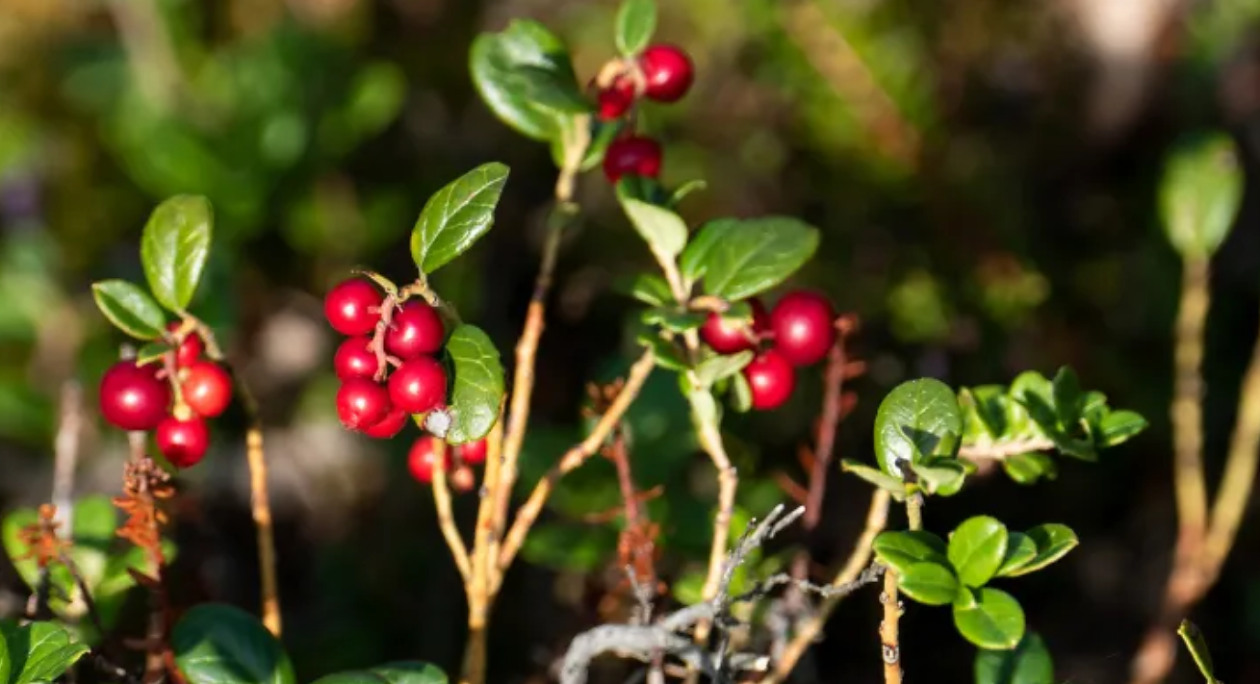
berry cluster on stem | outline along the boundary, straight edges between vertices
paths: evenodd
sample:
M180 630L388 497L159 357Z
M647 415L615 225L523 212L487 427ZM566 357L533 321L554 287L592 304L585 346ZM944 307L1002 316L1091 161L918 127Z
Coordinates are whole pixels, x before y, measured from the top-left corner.
M613 60L596 79L597 116L601 121L612 122L633 118L635 105L642 98L662 103L674 103L681 99L690 89L694 80L694 66L686 52L677 46L669 44L654 44L643 49L634 59ZM609 144L603 160L603 170L609 182L616 183L623 177L630 175L654 179L658 177L662 166L663 151L660 143L651 137L637 134L631 124L621 136Z

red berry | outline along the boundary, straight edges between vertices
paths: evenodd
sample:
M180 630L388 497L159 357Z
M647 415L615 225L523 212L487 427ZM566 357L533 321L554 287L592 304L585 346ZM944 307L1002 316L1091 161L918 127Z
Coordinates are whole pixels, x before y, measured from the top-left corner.
M405 360L437 352L441 347L444 335L444 325L436 309L423 302L417 301L409 301L394 311L390 327L385 334L385 348L391 354L401 359Z
M186 468L195 465L202 460L208 448L209 434L205 423L201 418L195 417L185 420L180 420L174 417L168 417L159 424L156 431L156 440L159 451L173 465L180 468Z
M682 98L689 90L694 79L694 68L691 60L684 50L676 46L667 44L651 45L643 51L639 59L639 63L646 81L645 95L649 98L661 102L674 102Z
M600 90L597 96L598 118L603 121L610 121L618 119L625 115L634 102L635 95L633 82L627 78L618 78L610 87Z
M449 479L451 488L460 493L471 491L476 483L476 479L471 467L465 464L456 467L450 473Z
M376 286L369 281L361 278L352 278L337 285L327 293L324 304L325 315L332 328L341 334L350 336L367 335L373 331L379 319L378 309L383 301L383 296Z
M798 366L810 365L824 359L835 341L836 331L834 325L835 313L829 301L819 293L807 291L795 291L786 295L777 302L770 316L774 337L774 347L791 363Z
M476 441L463 444L455 447L458 456L463 463L472 466L479 465L485 462L488 448L487 442L484 438Z
M103 416L109 423L123 430L137 431L154 429L166 416L171 400L171 389L167 382L156 377L161 364L152 364L141 367L131 360L118 362L105 372L99 387L99 405Z
M447 384L446 373L440 363L431 357L422 356L405 362L391 373L388 383L389 397L395 407L412 414L425 413L441 405L445 399Z
M753 359L742 371L751 389L752 407L759 410L772 410L784 404L791 395L795 386L795 378L793 366L780 354L773 350L766 350Z
M341 343L335 353L333 363L336 376L342 381L354 378L373 378L378 369L378 361L376 356L369 348L371 338L365 336L348 338Z
M339 420L345 428L352 430L363 430L373 426L385 419L392 408L388 391L385 387L370 380L361 378L353 378L343 382L337 393L336 403Z
M211 418L221 415L229 404L232 396L232 380L227 371L218 364L207 361L199 361L187 367L181 387L182 396L185 403L195 414L204 418Z
M414 442L409 452L408 459L408 468L414 479L424 484L428 484L432 482L434 468L436 464L437 438L431 435L423 435ZM450 466L449 452L444 451L443 463L448 470Z
M769 330L769 320L766 310L759 300L753 299L748 302L752 311L751 331L746 327L742 327L716 313L711 313L700 330L701 337L716 353L728 355L755 348L757 343L754 336Z
M199 359L204 349L203 341L195 331L190 331L185 336L176 353L176 364L180 367L186 367L191 365ZM182 323L178 321L173 321L166 327L169 332L174 333L181 327Z
M604 173L610 182L616 183L625 173L654 178L659 175L662 161L662 148L658 142L650 138L635 136L630 136L613 141L608 147L603 162Z
M410 416L406 411L394 408L388 413L385 418L361 431L366 435L376 439L389 439L400 433Z

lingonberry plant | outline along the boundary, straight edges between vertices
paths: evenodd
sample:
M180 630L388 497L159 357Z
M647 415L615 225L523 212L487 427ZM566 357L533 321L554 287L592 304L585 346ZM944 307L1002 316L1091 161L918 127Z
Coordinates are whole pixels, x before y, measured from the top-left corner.
M974 675L977 684L1047 684L1055 680L1048 644L1005 583L1059 562L1080 543L1072 529L1050 520L1018 531L983 510L949 530L926 523L927 502L960 494L968 481L1000 468L1019 486L1055 479L1063 457L1091 463L1146 429L1146 419L1083 387L1075 371L1023 372L1009 383L957 388L930 377L903 382L884 396L875 417L873 458L841 459L839 468L873 486L868 517L848 559L825 585L812 582L807 553L790 548L791 569L764 544L791 523L817 527L839 426L857 401L844 384L865 371L849 349L859 321L818 291L785 286L819 247L819 229L786 216L719 218L689 226L678 206L698 182L670 190L660 182L664 145L650 135L640 108L681 101L697 82L694 64L682 47L653 41L657 10L652 0L625 0L618 11L614 41L618 51L583 90L561 39L536 22L521 20L475 39L470 55L471 76L485 104L512 129L550 146L559 170L538 279L515 351L510 385L494 341L442 298L435 275L491 231L509 172L502 163L485 163L437 190L423 206L408 244L416 270L399 283L369 268L346 274L324 294L324 316L342 339L329 361L339 383L333 406L342 426L366 439L398 439L412 422L407 470L432 495L442 534L466 591L468 636L460 682L483 684L488 680L487 629L505 577L561 480L600 453L614 464L625 521L616 546L636 610L629 624L599 624L573 638L558 668L562 683L582 684L598 655L630 656L647 664L649 679L785 682L841 599L882 580L878 657L888 684L902 680L901 596L926 607L949 607L958 636L977 648ZM120 497L80 499L70 514L51 505L5 517L3 544L32 590L31 606L27 625L0 623L0 684L53 681L91 650L106 676L135 681L102 644L127 590L138 584L150 593L152 612L141 643L146 655L143 680L209 684L294 684L295 674L283 647L259 414L246 385L233 373L211 329L190 310L212 245L214 217L206 199L182 194L159 204L144 228L139 249L148 288L117 279L94 284L95 301L108 322L135 341L98 382L98 409L104 421L127 434L132 448ZM535 382L534 365L561 238L581 210L574 197L578 177L599 168L656 267L635 277L625 292L640 304L635 331L640 354L621 381L593 389L586 436L554 459L513 511ZM177 495L171 480L207 457L213 421L235 400L251 419L247 442L262 585L261 621L227 605L203 604L175 617L166 599L166 574L176 548L162 538L163 501ZM712 464L717 493L704 571L676 582L671 606L656 570L658 524L648 519L634 480L635 446L624 423L657 370L674 374L697 443ZM797 505L769 505L759 522L739 499L740 481L722 426L734 414L782 410L796 392L799 375L818 371L825 394L813 445L802 452L809 487L782 479L783 494ZM1218 247L1238 204L1236 178L1221 166L1222 145L1217 140L1177 158L1163 203L1171 239L1187 260L1187 302L1202 291L1206 256ZM1171 595L1166 613L1177 620L1206 589L1231 543L1254 473L1258 430L1246 429L1231 454L1228 479L1207 525L1202 492L1188 494L1190 518L1210 533L1186 547L1173 573L1194 573L1194 592ZM326 676L320 684L447 682L446 673L421 660ZM1177 332L1191 348L1178 356L1179 368L1195 378L1204 306L1195 306ZM456 526L451 489L480 493L471 545ZM1202 478L1194 439L1178 446L1178 480ZM1197 422L1193 386L1175 416ZM1260 361L1248 373L1246 398L1260 396ZM888 525L892 501L905 507L905 529ZM131 543L121 551L109 543L115 535ZM118 528L113 507L127 515Z

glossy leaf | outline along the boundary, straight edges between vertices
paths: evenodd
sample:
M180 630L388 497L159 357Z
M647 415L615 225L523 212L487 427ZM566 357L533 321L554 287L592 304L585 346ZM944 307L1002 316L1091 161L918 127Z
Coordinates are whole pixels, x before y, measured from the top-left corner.
M1085 397L1080 384L1079 378L1071 368L1064 366L1057 373L1053 381L1052 390L1054 405L1060 424L1068 428L1076 423L1082 418Z
M429 663L417 661L401 661L382 665L365 670L357 670L331 674L316 680L313 684L449 684L448 676L437 666Z
M1126 410L1110 411L1101 421L1101 433L1098 437L1099 445L1104 448L1116 446L1127 441L1147 428L1148 422L1145 418L1135 412Z
M895 499L899 501L904 500L906 493L906 484L899 478L888 474L881 470L850 459L842 459L841 467L844 472L851 473L872 484L891 493Z
M688 234L688 229L683 219L671 210L626 196L619 183L618 194L622 206L636 231L646 242L658 261L672 263L686 245Z
M900 573L904 573L909 566L921 562L944 564L948 563L946 542L931 532L915 530L908 531L885 531L876 536L872 544L872 549L877 559L882 563Z
M679 261L680 271L688 283L693 283L703 276L706 269L709 256L717 244L723 240L726 235L734 230L739 223L737 219L727 219L714 220L704 224L700 228L690 240L681 255Z
M289 658L280 644L257 619L242 610L225 604L206 603L195 606L186 612L172 630L170 642L177 664L190 684L295 684L295 677Z
M1006 592L991 588L970 590L973 601L958 601L953 608L954 623L960 634L969 641L980 648L992 650L1007 650L1015 648L1023 638L1026 626L1025 615L1022 608L1016 599Z
M672 370L679 371L689 370L689 365L682 355L681 351L671 342L661 337L653 331L646 331L637 337L637 341L642 345L652 350L654 358L658 366Z
M753 359L754 354L750 349L733 355L715 355L701 362L696 368L696 372L701 384L708 386L712 385L718 381L737 374Z
M467 250L490 229L494 221L494 212L509 174L508 166L492 162L478 167L439 190L426 203L413 230L410 243L413 260L423 275L431 274Z
M937 380L926 378L905 382L893 389L882 401L877 413L875 424L875 452L881 468L888 474L899 477L905 476L897 465L902 460L913 463L929 456L952 456L962 431L962 419L955 394L948 386Z
M945 605L953 602L960 588L959 582L953 571L945 564L934 562L920 562L911 564L898 574L898 586L902 592L914 600L927 605Z
M633 57L643 50L648 44L655 30L657 21L657 8L654 0L623 0L619 8L616 19L616 44L619 51L624 57Z
M981 649L977 654L974 666L975 684L1055 684L1053 664L1051 656L1044 642L1036 632L1026 631L1024 636L1013 650L989 650Z
M555 110L533 99L539 89L538 84L521 75L524 68L535 70L534 79L538 78L537 70L553 74L553 83L576 82L568 53L562 41L539 22L519 19L513 21L500 33L483 33L474 40L470 53L470 70L474 84L483 100L500 119L520 133L535 140L548 141L556 138L569 115Z
M912 462L910 467L918 477L920 484L924 486L929 493L944 496L951 496L959 492L965 480L966 472L965 466L961 461L951 458L932 458L918 463Z
M1008 538L1006 550L995 576L1006 576L1037 557L1037 546L1035 541L1027 535L1017 532L1008 532Z
M208 259L212 239L213 215L211 205L205 197L192 195L176 195L161 203L152 213L144 229L141 242L141 256L145 274L150 288L157 301L171 311L183 312L192 300Z
M486 334L479 328L465 324L457 327L447 342L446 350L453 363L452 394L450 410L453 420L445 439L449 444L456 445L481 439L488 434L497 419L504 394L504 373L498 350Z
M1032 484L1042 478L1053 480L1057 477L1057 466L1050 456L1040 453L1027 453L1007 457L1001 461L1004 470L1011 479L1021 484Z
M817 229L796 219L784 217L767 217L734 221L727 227L718 229L721 234L719 239L711 239L698 267L702 271L705 293L736 301L752 296L779 285L789 277L814 255L819 243L819 233ZM700 231L712 230L712 223Z
M1024 575L1041 569L1059 560L1079 544L1079 540L1077 536L1071 529L1064 525L1051 523L1038 526L1024 532L1036 544L1037 554L1032 560L1005 574L1011 577Z
M673 333L682 333L700 328L708 315L698 312L681 310L668 307L662 307L645 311L641 315L641 321L650 326L658 326Z
M21 626L13 622L0 622L0 633L3 637L8 662L0 666L0 671L7 670L6 681L10 684L30 684L52 682L61 676L90 650L89 646L74 639L69 631L54 622L38 621Z
M956 528L950 537L948 545L948 558L963 583L971 587L981 587L992 578L1004 560L1008 543L1008 533L1004 524L991 516L975 516L965 521Z
M665 279L659 275L650 273L638 273L621 289L636 299L651 306L663 306L673 303L673 296L669 286Z
M1224 134L1211 134L1179 144L1165 166L1159 189L1159 208L1165 231L1170 243L1184 257L1206 258L1216 252L1224 241L1235 220L1243 195L1243 177L1236 147L1232 139Z
M117 328L132 337L142 340L155 340L162 337L166 323L166 317L160 306L149 294L139 287L125 280L112 279L97 282L92 285L93 296L99 310Z

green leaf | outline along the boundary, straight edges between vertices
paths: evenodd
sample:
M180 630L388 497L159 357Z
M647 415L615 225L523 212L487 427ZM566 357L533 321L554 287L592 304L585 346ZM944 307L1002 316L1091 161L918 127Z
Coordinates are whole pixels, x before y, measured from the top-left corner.
M680 310L676 308L662 307L644 311L641 315L642 322L650 326L658 326L674 333L682 333L697 329L705 322L707 315L699 312Z
M881 470L850 459L842 459L841 466L843 472L851 473L872 484L891 493L896 500L903 501L906 495L906 484L900 479L888 474Z
M74 640L70 632L60 625L51 622L39 621L22 626L7 621L0 623L0 630L7 653L7 667L0 665L0 671L8 670L8 684L27 684L52 682L63 674L90 650L89 646Z
M819 241L819 230L794 218L772 216L754 219L736 220L728 229L721 229L722 237L709 247L703 257L704 285L706 293L731 300L744 299L779 285L796 271L815 254Z
M1003 469L1011 479L1020 484L1031 484L1043 477L1052 480L1057 477L1057 466L1051 457L1042 453L1029 453L1013 455L1001 460Z
M623 0L616 17L616 43L618 51L625 57L634 57L647 46L655 30L657 21L657 8L654 0Z
M1036 632L1027 631L1014 650L989 650L981 649L977 654L974 666L975 684L1055 684L1052 658L1044 642Z
M1106 448L1116 446L1127 441L1147 428L1148 424L1145 418L1135 412L1126 410L1119 410L1108 413L1101 421L1101 433L1098 438L1099 446Z
M1004 524L991 516L975 516L965 521L956 528L950 537L948 547L948 558L963 583L971 587L981 587L992 578L1002 564L1008 545L1008 533Z
M3 636L3 632L0 629L0 684L7 684L9 681L13 659L8 652L7 641Z
M576 82L568 53L562 41L539 22L528 20L513 20L503 32L481 34L474 40L470 53L470 70L475 87L490 109L506 124L527 137L541 141L549 141L557 137L562 127L571 115L558 111L532 99L539 87L521 76L522 67L554 73L553 83Z
M1053 381L1052 389L1054 404L1060 424L1066 427L1072 426L1079 422L1082 416L1085 398L1077 375L1071 368L1064 366L1059 369Z
M962 419L955 393L941 381L927 378L905 382L893 389L885 398L878 409L875 425L875 451L880 466L886 473L898 477L905 477L897 465L901 460L913 463L930 456L952 456L951 441L955 447L962 430Z
M1007 650L1015 648L1024 636L1026 624L1023 609L1015 598L1003 591L990 588L971 590L974 604L969 601L961 601L954 604L953 613L955 625L961 635L976 646L991 650Z
M964 465L961 461L951 458L933 458L920 462L911 464L911 468L918 477L921 483L926 485L927 493L950 497L960 491L967 473Z
M428 200L422 210L411 236L411 251L413 260L423 275L431 274L467 250L490 229L494 221L494 212L509 174L508 166L492 162L476 168L442 188Z
M739 413L745 413L751 409L752 403L752 397L751 388L745 376L741 373L737 373L731 377L730 404L733 409Z
M689 242L680 257L679 263L680 271L689 285L695 282L704 275L710 254L716 245L722 241L726 235L734 230L738 224L738 219L727 219L714 220L703 224Z
M1071 529L1064 525L1051 523L1038 526L1024 533L1036 543L1037 553L1034 559L1006 573L1006 577L1014 577L1024 575L1041 569L1059 560L1079 544L1079 540L1077 536Z
M1184 618L1178 627L1178 633L1207 684L1222 684L1216 679L1214 666L1207 643L1200 629L1193 623Z
M142 366L159 361L169 352L174 348L164 342L159 341L145 344L137 351L136 360L136 364Z
M456 445L479 440L488 434L497 419L504 394L504 373L497 348L485 333L475 326L465 324L457 327L448 340L446 350L454 365L453 389L450 410L453 420L445 439L449 444Z
M1159 189L1159 206L1165 232L1172 246L1185 258L1206 258L1216 252L1227 236L1241 204L1244 183L1235 145L1230 136L1214 133L1209 135L1181 142L1166 163Z
M1017 532L1008 532L1008 540L1006 550L999 567L996 572L996 576L1008 576L1016 570L1037 557L1037 546L1035 541L1027 535Z
M589 113L593 107L591 102L583 96L572 74L554 70L551 66L518 65L509 78L509 82L513 84L516 92L523 94L528 100L537 106L563 114L572 115ZM561 120L562 125L576 123L571 116Z
M295 684L295 676L288 656L281 645L265 627L251 615L239 609L225 604L205 603L191 608L174 627L170 639L176 662L190 684Z
M623 209L637 232L647 243L654 256L662 263L672 263L686 245L688 234L688 229L683 219L671 210L627 196L623 185L619 181L617 193Z
M209 201L204 196L188 195L177 195L161 203L152 213L144 229L141 244L141 256L145 274L150 288L157 301L171 311L183 312L192 300L207 261L212 240L213 214Z
M986 385L958 391L958 398L960 405L970 404L985 433L993 440L1001 440L1008 437L1008 430L1012 427L1007 419L1007 413L1005 388L998 385Z
M658 366L672 370L679 371L689 370L689 366L678 348L671 342L661 337L653 331L646 331L637 337L638 343L652 350L654 358Z
M401 661L382 665L365 670L357 670L331 674L316 680L313 684L449 684L448 676L437 666L429 663L417 661Z
M921 562L911 564L898 574L898 585L901 591L911 598L926 605L949 605L955 598L960 588L958 580L951 569L946 565L935 562Z
M620 290L646 304L659 307L668 305L673 303L673 295L667 282L660 275L648 273L640 273L634 275L631 279L620 286Z
M877 535L872 544L873 553L880 562L900 573L904 573L908 567L916 563L927 562L942 564L947 563L947 546L945 541L931 532L915 530L911 531L886 531Z
M113 279L96 282L92 286L93 296L100 311L113 325L123 332L135 338L143 340L154 340L162 337L166 324L166 318L161 308L148 293L128 281Z
M710 386L722 379L736 375L753 359L754 354L751 349L731 355L715 355L701 362L696 368L696 373L702 385Z

